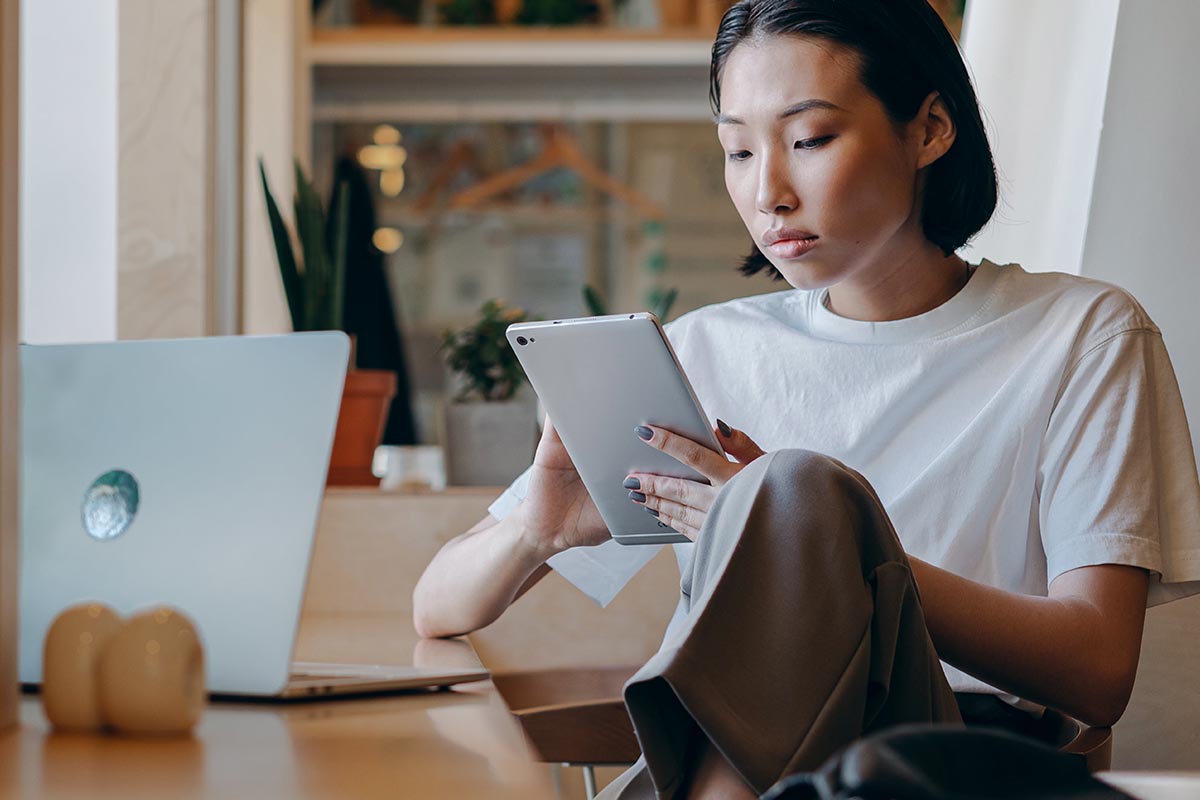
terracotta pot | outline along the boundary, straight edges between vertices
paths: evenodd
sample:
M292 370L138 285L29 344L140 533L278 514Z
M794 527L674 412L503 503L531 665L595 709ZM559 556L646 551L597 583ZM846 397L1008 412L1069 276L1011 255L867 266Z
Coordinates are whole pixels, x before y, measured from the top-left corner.
M658 0L661 27L665 29L676 29L692 27L695 23L695 10L693 0Z
M371 472L375 450L381 441L391 401L396 392L396 375L393 371L350 369L347 374L334 440L327 482L331 486L378 486L381 480Z

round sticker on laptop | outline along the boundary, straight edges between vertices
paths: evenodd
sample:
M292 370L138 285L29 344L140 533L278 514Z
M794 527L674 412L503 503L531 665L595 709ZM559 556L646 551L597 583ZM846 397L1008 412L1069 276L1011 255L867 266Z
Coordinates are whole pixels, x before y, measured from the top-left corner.
M82 523L87 534L93 538L102 541L114 539L126 531L135 517L139 502L138 484L131 474L122 470L114 470L101 475L91 486L85 495L82 507Z

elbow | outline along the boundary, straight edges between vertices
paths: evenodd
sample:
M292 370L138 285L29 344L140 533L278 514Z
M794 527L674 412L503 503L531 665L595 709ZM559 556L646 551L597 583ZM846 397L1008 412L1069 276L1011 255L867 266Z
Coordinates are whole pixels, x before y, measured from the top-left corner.
M421 606L414 604L413 617L413 623L415 631L421 638L428 639L444 638L459 635L457 632L447 630L444 625L439 625L437 620L423 610Z
M422 593L420 583L413 592L412 603L412 620L415 631L423 639L447 638L463 635L470 632L472 628L461 629L449 624L445 613L439 613L439 604L432 599Z
M1112 670L1102 674L1096 674L1087 689L1086 696L1081 698L1080 707L1069 712L1079 721L1091 727L1112 727L1122 717L1130 699L1136 674L1136 661L1132 667Z
M444 631L444 626L439 625L430 605L422 596L419 585L413 594L413 605L412 620L415 631L422 638L428 639L441 638L450 635Z
M414 605L413 616L413 623L416 633L422 638L439 638L437 628L421 612L420 608Z

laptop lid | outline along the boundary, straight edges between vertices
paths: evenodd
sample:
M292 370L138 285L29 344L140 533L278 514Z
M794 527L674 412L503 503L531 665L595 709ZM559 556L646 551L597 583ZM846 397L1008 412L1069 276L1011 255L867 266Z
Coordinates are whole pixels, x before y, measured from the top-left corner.
M262 337L229 337L21 347L22 417L19 674L23 683L41 682L43 637L54 617L67 606L86 601L103 601L124 615L161 602L178 608L196 622L205 646L207 683L210 692L271 695L280 691L287 680L349 354L349 339L338 331Z

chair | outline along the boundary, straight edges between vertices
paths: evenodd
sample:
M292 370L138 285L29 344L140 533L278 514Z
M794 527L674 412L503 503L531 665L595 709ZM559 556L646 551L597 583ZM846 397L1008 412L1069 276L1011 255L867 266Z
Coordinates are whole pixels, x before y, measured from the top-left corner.
M630 765L640 756L640 750L622 698L622 686L636 671L637 667L608 667L595 669L568 668L499 674L493 677L494 685L524 731L538 760L582 767L588 800L596 796L594 766ZM1091 773L1109 769L1112 755L1112 730L1108 727L1093 728L1059 712L1047 709L1045 719L1058 751L1082 757Z
M630 765L640 757L640 749L622 698L622 686L636 671L637 667L608 667L594 669L564 668L493 675L494 686L523 729L539 761L582 767L588 800L596 796L594 766Z
M1055 745L1060 752L1079 756L1084 760L1090 772L1094 773L1110 769L1112 756L1112 727L1089 727L1081 722L1052 709L1046 709L1045 719L1057 721Z

